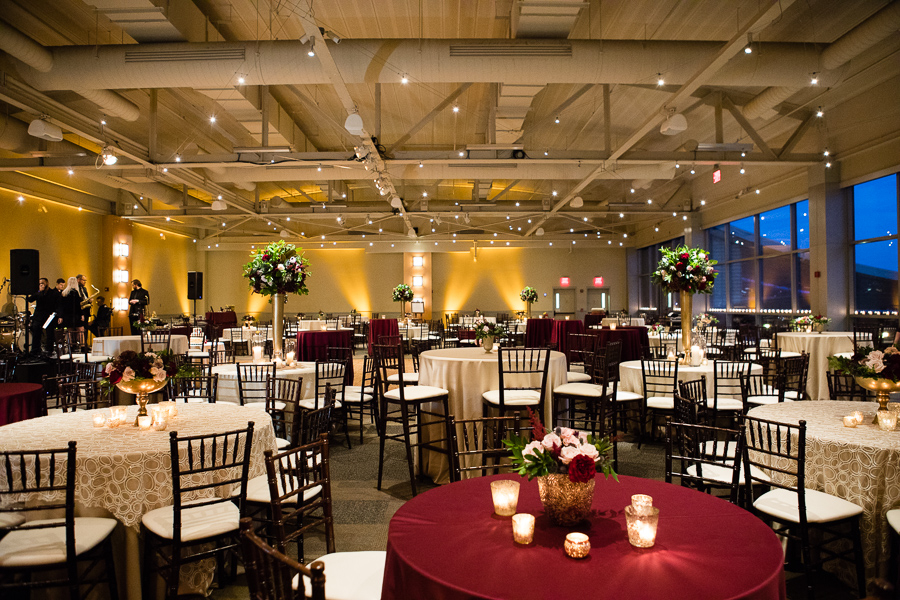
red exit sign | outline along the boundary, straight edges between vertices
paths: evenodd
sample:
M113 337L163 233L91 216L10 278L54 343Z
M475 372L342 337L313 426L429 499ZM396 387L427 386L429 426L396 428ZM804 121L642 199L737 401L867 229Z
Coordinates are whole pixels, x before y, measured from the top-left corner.
M568 287L570 284L570 278L568 277L561 277L560 280L560 286L563 287Z
M594 287L602 287L604 282L603 278L604 277L600 276L598 277L594 277L593 279L593 283Z
M718 183L721 181L722 177L721 169L717 169L713 171L713 184Z

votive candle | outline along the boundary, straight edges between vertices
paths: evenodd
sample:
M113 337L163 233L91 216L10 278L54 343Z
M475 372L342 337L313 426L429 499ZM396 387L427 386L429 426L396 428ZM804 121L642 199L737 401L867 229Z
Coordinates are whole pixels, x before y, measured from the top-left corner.
M104 427L107 422L107 418L102 413L98 413L93 416L92 421L94 427Z
M292 351L286 353L285 357L285 361L288 366L293 366L294 362L294 357L295 353Z
M510 480L500 480L491 482L491 488L494 511L498 516L511 516L515 514L517 505L520 485L518 481Z
M521 544L529 544L533 541L535 518L532 514L520 513L512 517L513 536L515 542Z
M617 324L615 323L611 323L610 325L610 329L612 330L616 330L617 326Z
M260 346L255 346L252 348L253 358L253 363L260 363L262 359L262 354L263 348Z
M652 508L650 513L646 515L639 515L632 506L625 507L627 531L629 541L633 546L641 548L651 548L655 543L657 532L659 512L659 508Z
M864 420L864 416L862 412L858 410L852 413L852 415L856 420L857 424L862 424Z
M142 415L138 417L138 425L141 430L149 430L152 422L152 418L148 415Z
M852 415L843 417L843 425L846 427L855 428L858 423L856 417Z
M877 413L878 425L881 430L886 431L892 431L895 429L897 422L897 413L895 412L884 410L879 410Z
M644 494L636 494L631 496L632 503L631 505L639 516L647 516L652 512L653 504L653 500L651 496Z
M564 544L564 548L566 553L569 557L578 559L587 557L591 549L589 538L585 533L573 532L567 535Z

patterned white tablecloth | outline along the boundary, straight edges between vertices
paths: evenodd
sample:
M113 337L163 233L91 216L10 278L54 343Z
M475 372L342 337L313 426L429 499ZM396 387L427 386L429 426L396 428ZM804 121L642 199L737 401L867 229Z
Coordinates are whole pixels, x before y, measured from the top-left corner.
M828 493L858 504L864 511L861 521L861 531L867 578L885 575L890 562L891 534L885 516L888 510L900 507L900 431L884 432L872 424L878 403L834 401L818 401L790 402L757 407L748 412L749 416L791 424L798 424L801 419L807 422L806 467L806 487ZM843 427L842 418L856 410L861 410L866 416L863 424L853 428ZM855 580L851 570L841 574L852 584Z
M620 377L619 390L643 393L643 385L641 365L641 361L628 361L620 363ZM706 365L701 365L696 367L685 365L678 365L677 381L688 381L700 379L704 374L707 379L707 392L708 398L714 398L714 379L713 375L714 361L709 360ZM751 373L762 373L762 367L757 364L752 364Z
M853 332L830 332L816 333L782 332L777 335L777 346L784 351L806 352L810 355L807 391L811 400L825 400L829 399L826 373L828 369L827 358L841 352L853 351Z
M141 337L138 335L118 336L94 337L92 344L92 354L96 355L115 356L126 350L137 352L141 352ZM182 335L171 335L170 348L173 353L178 354L183 354L187 352L189 348L189 343L188 336Z
M236 364L219 364L212 368L212 373L218 375L217 402L240 404L237 377L237 369ZM315 362L297 362L291 367L276 367L275 376L296 379L302 378L301 391L301 399L314 398L315 390Z

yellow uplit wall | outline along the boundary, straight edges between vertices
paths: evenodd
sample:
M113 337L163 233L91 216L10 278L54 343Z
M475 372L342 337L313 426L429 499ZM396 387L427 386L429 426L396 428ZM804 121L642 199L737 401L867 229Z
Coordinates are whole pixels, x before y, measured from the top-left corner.
M191 239L170 233L163 233L165 240L161 235L161 231L151 227L135 224L132 230L133 243L130 279L139 279L150 295L150 304L147 311L154 311L161 315L191 313L191 303L187 298L187 271L195 270L194 245Z

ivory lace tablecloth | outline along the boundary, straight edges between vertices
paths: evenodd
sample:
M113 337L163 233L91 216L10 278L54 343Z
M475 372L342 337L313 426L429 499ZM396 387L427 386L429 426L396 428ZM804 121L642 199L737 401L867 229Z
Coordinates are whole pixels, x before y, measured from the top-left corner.
M486 353L481 347L473 348L451 348L422 352L419 361L419 384L438 387L449 390L449 406L451 414L458 419L479 418L482 414L482 393L499 387L498 350ZM551 352L546 389L543 420L546 425L552 423L552 389L565 383L567 368L565 355L559 352ZM444 456L435 453L425 452L423 470L437 483L449 482L449 466Z
M211 373L218 375L217 402L240 404L236 364L228 363L218 365L212 368ZM301 391L301 399L313 398L315 391L315 362L297 362L291 367L277 366L274 376L295 379L302 378ZM261 388L265 387L265 382L258 384Z
M806 352L810 355L807 391L811 400L829 400L829 393L827 383L827 358L841 352L853 351L853 332L830 332L816 333L782 332L777 335L777 346L784 351Z
M620 364L620 377L619 390L643 393L643 385L641 365L641 361L627 361ZM713 361L707 361L707 365L701 365L696 367L684 365L678 365L677 380L682 381L698 380L705 375L707 379L707 395L710 399L715 396L713 371L714 367ZM762 373L762 367L754 363L751 367L751 373Z
M92 344L92 355L115 356L126 350L137 352L141 352L141 337L138 335L118 336L94 337ZM176 335L172 334L170 341L170 350L176 354L183 354L187 352L189 348L189 343L188 336L184 335Z
M127 595L131 599L140 599L141 589L138 535L142 516L148 512L173 503L170 452L170 431L177 430L182 437L224 432L247 427L249 420L254 422L249 478L265 474L264 450L276 450L275 435L271 419L263 408L202 404L179 404L177 416L165 431L142 431L130 425L123 425L116 428L95 428L91 422L96 411L81 411L37 418L0 427L0 450L23 450L63 448L69 440L77 441L76 500L80 507L106 510L126 527L125 566L128 571L126 578ZM213 578L212 568L186 568L182 569L182 589L205 590ZM138 406L128 406L129 422L133 422Z
M807 426L806 461L806 487L828 493L862 506L861 531L867 579L877 576L885 576L890 558L890 530L885 517L887 510L900 507L900 431L884 432L872 424L878 403L835 401L788 402L757 407L748 412L749 416L791 424L796 424L805 419ZM853 428L843 427L842 418L856 410L861 410L866 416L863 424ZM853 570L842 563L834 563L842 569L841 574L852 585L855 581Z

